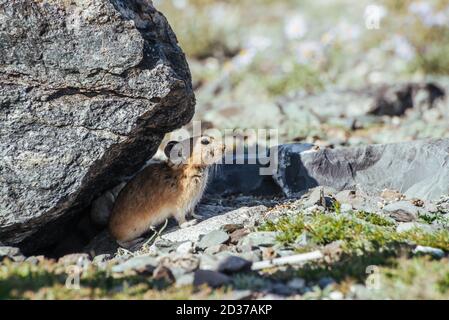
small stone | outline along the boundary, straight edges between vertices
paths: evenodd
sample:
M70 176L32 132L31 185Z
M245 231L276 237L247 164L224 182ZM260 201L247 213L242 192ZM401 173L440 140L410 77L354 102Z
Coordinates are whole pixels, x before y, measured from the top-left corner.
M202 250L203 250L209 247L222 244L228 241L229 239L229 235L225 232L221 230L215 230L203 236L197 244L197 247Z
M293 250L283 249L279 249L281 250L276 250L277 254L281 257L284 257L294 255L296 252Z
M286 284L289 286L289 287L295 290L299 290L303 289L306 285L306 281L302 278L295 278L291 280Z
M0 246L0 258L4 257L8 257L12 258L12 257L17 255L21 255L20 250L20 249L16 247L6 246Z
M200 257L200 261L199 265L200 269L207 270L212 270L216 271L218 270L219 262L218 257L210 255L205 253L206 254L201 255Z
M251 233L246 236L240 240L240 246L243 246L248 245L252 247L256 247L260 246L264 247L273 246L276 242L276 238L277 234L276 232L264 231L260 231L262 232L257 232Z
M417 218L419 213L419 209L408 201L398 201L400 202L395 202L387 205L383 208L384 212L389 215L394 219L399 222L408 222L415 221Z
M227 276L222 273L210 270L197 270L194 274L193 286L198 286L206 284L212 287L218 287L222 286L231 282L231 278Z
M310 207L316 205L317 205L321 206L325 208L329 208L332 207L335 202L335 196L334 198L335 191L334 189L326 187L318 187L314 189L313 189L304 204L305 207Z
M334 284L335 282L336 281L332 278L328 277L322 277L318 282L319 287L322 289L326 288L326 287Z
M228 246L224 244L219 244L221 245L216 245L208 248L203 252L210 255L218 254L216 253L222 252L228 249Z
M280 295L285 296L291 295L293 292L292 288L289 287L289 286L282 283L276 283L271 286L270 291L272 293Z
M193 253L194 251L194 246L193 242L189 241L181 243L176 249L176 252L180 254L186 254Z
M253 251L249 251L236 254L238 256L249 261L254 262L261 261L262 259L262 254L261 250L251 250Z
M153 245L157 252L157 253L166 254L170 253L176 250L177 247L179 243L168 240L162 238L158 238Z
M84 266L91 263L89 254L84 253L77 253L73 254L69 254L62 257L58 260L58 264L60 264L67 267L73 265Z
M419 207L423 207L424 205L424 201L420 199L415 198L411 200L411 202L414 206Z
M24 262L26 259L27 258L23 255L16 255L11 258L14 262Z
M347 203L342 203L340 207L340 211L344 213L346 213L352 211L353 209L352 205L351 205Z
M245 300L251 298L251 297L253 294L254 293L250 290L232 290L228 299L227 297L226 299L233 300Z
M431 255L435 257L440 258L444 257L445 254L443 250L436 248L425 246L418 245L413 251L414 254L426 254Z
M230 243L235 244L237 244L239 241L241 239L250 233L251 232L247 229L239 229L237 230L236 230L230 234Z
M242 229L244 227L243 224L226 224L221 227L222 230L228 233L232 233L236 231L237 230Z
M199 267L200 263L200 256L196 256L192 254L182 254L171 253L173 254L163 256L158 259L160 264L165 266L173 270L176 268L181 268L187 272L191 272L195 270Z
M229 256L220 261L219 262L218 267L218 271L225 273L232 273L240 271L249 271L251 267L252 263L252 262L237 256Z
M400 201L405 199L405 195L400 192L396 190L385 189L381 192L380 197L383 198L386 202Z
M335 197L337 201L341 203L342 204L349 204L353 202L356 197L356 191L354 190L344 190L339 192L338 192Z
M156 267L153 272L153 279L156 280L161 280L169 284L173 283L175 282L175 278L173 274L170 269L164 266L160 265Z
M405 223L400 223L396 228L396 232L400 233L409 231L415 229L420 229L423 231L430 233L434 231L432 227L429 225L424 224L415 222L403 222Z
M127 271L146 272L151 272L157 267L158 263L155 257L148 256L138 256L130 259L122 263L112 267L112 272L122 273Z
M339 291L333 291L329 293L329 298L333 300L342 300L344 297L343 293Z
M423 211L424 210L425 212L434 213L438 213L439 211L439 209L437 205L436 204L429 201L426 201L424 205Z
M306 246L308 245L310 241L310 236L306 233L308 232L304 232L296 238L294 242L294 245L302 247L302 246Z
M100 254L102 255L95 256L93 260L93 264L96 265L102 264L107 262L107 261L111 259L112 256L109 254Z
M31 256L25 259L25 262L27 262L33 265L37 265L46 259L45 258L43 255L39 255L41 256Z
M181 275L179 278L176 279L176 287L188 286L193 284L194 282L194 273L189 273Z

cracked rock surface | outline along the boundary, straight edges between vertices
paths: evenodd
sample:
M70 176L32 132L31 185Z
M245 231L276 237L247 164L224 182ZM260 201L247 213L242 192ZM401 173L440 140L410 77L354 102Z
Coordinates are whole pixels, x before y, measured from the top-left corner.
M153 8L151 1L143 0L32 1L24 0L10 1L0 0L0 241L6 244L21 244L31 250L54 242L72 216L89 206L93 198L115 185L125 177L134 174L156 151L165 133L188 122L193 115L195 102L188 65L173 33L164 16ZM42 230L38 241L30 241L32 234L50 222L57 227Z

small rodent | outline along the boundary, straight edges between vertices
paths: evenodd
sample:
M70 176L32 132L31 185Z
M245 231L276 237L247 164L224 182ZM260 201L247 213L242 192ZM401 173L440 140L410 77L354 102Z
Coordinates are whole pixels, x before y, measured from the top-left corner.
M180 142L174 141L169 142L163 151L169 160L165 162L151 164L136 175L120 192L114 205L109 222L109 233L123 246L147 232L152 226L156 226L170 217L174 217L180 225L186 222L186 215L193 215L193 210L203 195L208 178L208 172L211 165L221 159L225 148L222 143L210 136L201 136L184 140Z

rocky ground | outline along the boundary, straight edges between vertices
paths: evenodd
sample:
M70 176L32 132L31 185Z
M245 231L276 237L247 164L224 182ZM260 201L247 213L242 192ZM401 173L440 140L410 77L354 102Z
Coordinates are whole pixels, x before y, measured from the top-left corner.
M49 259L42 256L24 257L16 247L0 247L0 298L148 298L173 299L177 298L282 299L369 299L380 298L403 299L420 298L437 299L449 297L448 249L449 245L449 196L432 202L408 198L397 191L385 190L377 196L368 196L359 190L337 191L330 188L316 187L298 199L271 199L239 196L226 198L208 197L199 206L197 212L202 218L182 230L175 226L158 226L159 236L151 237L132 252L121 248L108 254L95 254L91 247L90 253L70 254L57 259ZM78 274L80 278L79 288L75 279Z

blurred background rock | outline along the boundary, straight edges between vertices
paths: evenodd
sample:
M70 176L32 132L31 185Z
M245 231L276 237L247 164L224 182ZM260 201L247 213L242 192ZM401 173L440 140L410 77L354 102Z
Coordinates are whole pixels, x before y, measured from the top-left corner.
M382 143L449 136L448 115L449 105L443 94L449 87L449 0L422 1L408 0L349 1L297 0L154 0L154 4L169 20L188 59L192 72L197 99L197 108L195 119L209 122L210 126L221 129L230 128L279 128L280 143L302 141L333 147L371 143ZM404 107L392 112L374 112L386 100L387 108ZM437 94L429 88L429 83L436 86ZM373 15L378 24L369 25Z

